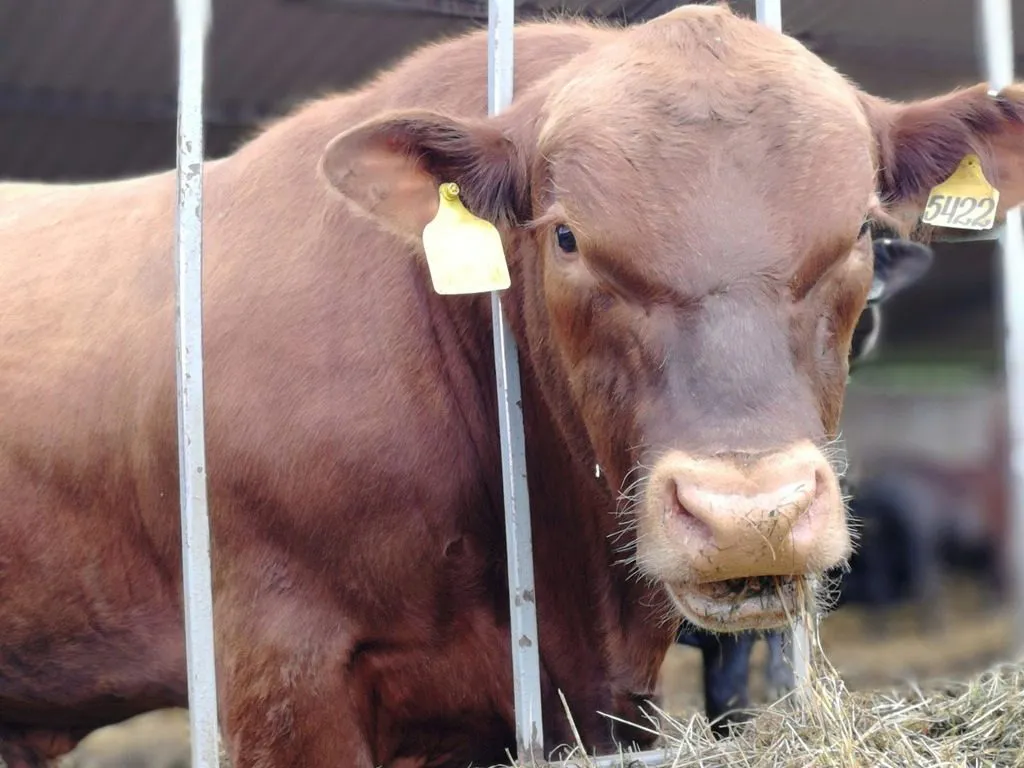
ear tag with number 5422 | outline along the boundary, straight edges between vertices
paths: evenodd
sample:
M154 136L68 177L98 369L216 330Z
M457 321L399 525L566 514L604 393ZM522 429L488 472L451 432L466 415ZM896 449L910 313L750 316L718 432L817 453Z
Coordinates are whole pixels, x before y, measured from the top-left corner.
M468 294L489 292L510 287L510 276L499 233L492 224L471 214L460 201L458 184L449 181L439 187L439 207L436 215L423 229L422 240L434 289L438 294Z
M979 158L972 153L963 158L953 174L932 189L921 219L923 223L933 226L975 230L987 230L993 227L1000 194L985 178Z

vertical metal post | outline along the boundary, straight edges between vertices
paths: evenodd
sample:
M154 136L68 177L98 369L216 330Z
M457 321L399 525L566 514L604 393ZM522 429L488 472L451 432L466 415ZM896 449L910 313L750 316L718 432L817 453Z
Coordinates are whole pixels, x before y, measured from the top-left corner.
M794 681L798 689L805 684L809 673L810 663L811 641L806 623L798 616L794 622L785 632L784 645L787 649L787 655L793 664ZM782 28L781 0L756 0L756 18L758 22L776 31L781 32ZM808 586L813 590L815 585L812 581Z
M179 37L179 74L177 151L176 266L176 363L183 582L192 765L198 768L217 768L219 759L219 736L215 660L209 518L207 500L202 353L202 192L204 147L203 102L206 39L211 25L211 0L175 0Z
M802 692L809 678L810 673L812 646L811 636L806 621L810 619L817 627L817 613L809 617L797 616L795 621L788 629L787 643L789 650L787 661L793 664L793 682L798 693ZM812 590L816 585L812 582L809 586ZM814 607L808 607L803 610L814 610Z
M776 31L782 32L781 0L756 0L756 18L759 23L763 24Z
M1004 341L1009 435L1010 511L1010 560L1013 571L1014 630L1012 638L1013 652L1017 655L1024 654L1024 230L1020 207L1007 210L1000 239L1003 303ZM1011 5L1009 0L979 0L979 42L983 45L986 75L991 93L996 94L1014 81L1014 50Z
M501 307L499 292L492 292L491 302L502 460L510 609L510 628L518 759L524 763L543 760L543 733L538 630L534 576L531 523L525 449L525 441L518 350L507 319ZM514 72L514 0L488 0L488 114L497 115L512 103Z

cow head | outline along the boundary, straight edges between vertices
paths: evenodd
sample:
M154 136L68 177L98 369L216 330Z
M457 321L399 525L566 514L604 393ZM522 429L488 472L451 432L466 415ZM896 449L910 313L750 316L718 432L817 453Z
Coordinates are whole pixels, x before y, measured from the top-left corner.
M919 216L931 188L950 174L967 151L977 152L1007 206L1020 202L1024 188L1024 92L1015 86L993 99L980 87L925 101L895 104L865 95L796 41L718 7L686 5L645 24L623 29L520 94L511 108L493 119L468 119L419 110L390 113L345 131L329 144L320 165L324 177L356 207L414 243L437 209L439 183L457 181L470 210L496 224L503 236L514 280L505 304L542 395L578 460L601 465L605 481L629 500L623 511L639 572L664 588L681 614L703 628L726 631L784 625L803 577L832 569L850 556L851 540L836 473L830 462L846 386L852 334L873 290L872 222Z

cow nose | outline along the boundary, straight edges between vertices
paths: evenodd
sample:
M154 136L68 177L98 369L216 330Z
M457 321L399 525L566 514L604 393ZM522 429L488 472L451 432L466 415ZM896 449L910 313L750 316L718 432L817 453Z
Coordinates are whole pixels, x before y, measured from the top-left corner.
M665 457L655 469L662 481L664 525L689 567L688 581L700 583L750 577L798 575L821 572L848 556L850 543L837 478L823 455L812 443L803 443L787 450L761 454L733 454L704 458L677 452Z

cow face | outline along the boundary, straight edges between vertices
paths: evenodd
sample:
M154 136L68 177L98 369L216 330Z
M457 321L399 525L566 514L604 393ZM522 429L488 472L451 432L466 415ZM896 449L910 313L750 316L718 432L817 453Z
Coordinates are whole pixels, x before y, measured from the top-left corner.
M930 268L934 259L933 252L928 246L908 240L881 237L873 240L874 272L872 287L868 297L867 304L855 327L851 342L849 357L850 370L865 360L875 351L881 330L883 316L882 306L896 295L920 280Z
M346 131L330 143L320 165L325 178L357 208L414 243L436 211L438 184L456 180L469 209L501 230L514 279L506 307L548 410L580 462L600 464L606 483L629 500L622 512L640 573L663 588L684 617L705 629L726 631L783 625L806 575L828 571L849 557L851 542L837 476L828 458L839 423L854 327L875 289L870 224L919 216L931 187L948 176L967 151L979 152L990 180L1005 172L1001 201L1010 206L1021 199L1024 95L1015 88L992 100L981 86L927 101L893 104L864 95L799 43L719 7L687 5L642 25L625 28L518 95L515 104L496 119L459 119L422 110L388 114Z

